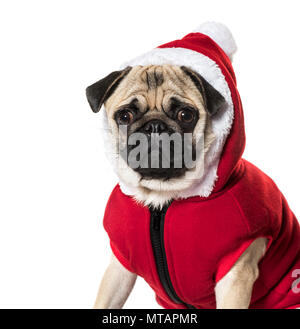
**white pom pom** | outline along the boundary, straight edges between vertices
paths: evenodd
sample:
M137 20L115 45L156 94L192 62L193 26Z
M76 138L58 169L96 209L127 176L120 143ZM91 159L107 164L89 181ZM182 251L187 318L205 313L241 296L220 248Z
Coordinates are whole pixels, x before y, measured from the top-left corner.
M223 50L232 61L233 54L236 52L237 48L236 43L234 39L230 30L224 25L220 23L214 22L206 22L197 27L193 32L199 32L208 36L216 42Z

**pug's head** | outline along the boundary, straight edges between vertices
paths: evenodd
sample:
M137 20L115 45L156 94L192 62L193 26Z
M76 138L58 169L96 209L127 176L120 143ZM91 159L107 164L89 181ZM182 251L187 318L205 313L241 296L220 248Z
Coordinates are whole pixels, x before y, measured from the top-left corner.
M86 92L88 101L93 111L98 112L104 103L106 112L111 142L111 152L117 155L119 159L119 164L116 168L121 181L135 190L135 198L148 204L156 200L161 204L176 196L177 192L187 188L204 173L203 169L205 157L215 137L211 128L211 121L225 103L225 98L201 76L192 70L184 66L166 65L150 65L129 67L112 73L87 88Z

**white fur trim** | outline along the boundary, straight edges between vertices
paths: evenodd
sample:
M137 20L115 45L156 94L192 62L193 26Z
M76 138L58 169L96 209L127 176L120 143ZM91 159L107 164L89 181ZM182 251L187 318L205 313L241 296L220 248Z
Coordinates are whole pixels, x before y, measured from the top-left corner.
M232 61L233 54L237 51L237 46L232 34L230 30L224 25L220 23L214 22L206 22L197 27L193 32L199 32L208 36L216 42L223 50Z
M185 198L193 196L209 196L213 189L217 176L217 170L220 157L223 147L233 122L234 110L230 91L227 82L218 65L208 57L195 51L183 48L157 48L123 64L121 68L128 66L147 65L159 65L168 64L181 66L183 65L188 67L199 73L202 76L217 90L222 94L226 101L226 105L218 114L213 117L212 126L213 133L215 134L216 138L205 157L204 168L204 174L196 180L189 188L182 190L175 197ZM120 181L120 185L123 192L130 195L137 195L138 193L135 186L129 186Z

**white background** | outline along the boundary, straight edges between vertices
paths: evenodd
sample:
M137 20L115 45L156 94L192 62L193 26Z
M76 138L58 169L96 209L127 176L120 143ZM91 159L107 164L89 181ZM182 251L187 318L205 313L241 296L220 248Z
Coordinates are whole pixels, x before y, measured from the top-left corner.
M109 260L110 250L107 236L102 226L102 217L107 199L117 180L104 157L100 131L100 116L91 112L85 98L85 87L118 68L121 63L166 42L182 37L206 20L215 20L227 24L235 36L239 49L233 61L245 113L247 144L244 156L272 177L285 195L293 211L300 217L300 208L298 187L300 182L299 131L300 112L299 97L300 56L299 39L300 27L298 1L216 1L212 0L184 1L95 1L83 0L19 1L9 0L0 3L0 153L0 308L92 308L101 277ZM126 304L127 308L158 308L152 291L139 277L136 287Z

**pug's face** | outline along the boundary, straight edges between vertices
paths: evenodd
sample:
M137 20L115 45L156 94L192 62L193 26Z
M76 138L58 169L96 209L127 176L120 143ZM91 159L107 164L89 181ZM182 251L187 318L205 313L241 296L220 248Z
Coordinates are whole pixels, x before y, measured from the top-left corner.
M123 181L148 189L171 190L186 187L190 184L187 174L199 176L199 168L214 138L211 128L211 121L225 102L223 96L198 74L186 67L169 65L130 66L121 71L114 72L87 88L87 97L93 112L98 112L104 103L110 131L115 147L112 152L117 153L125 164L118 172ZM198 165L197 171L193 163Z

